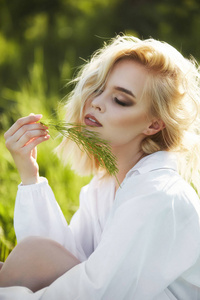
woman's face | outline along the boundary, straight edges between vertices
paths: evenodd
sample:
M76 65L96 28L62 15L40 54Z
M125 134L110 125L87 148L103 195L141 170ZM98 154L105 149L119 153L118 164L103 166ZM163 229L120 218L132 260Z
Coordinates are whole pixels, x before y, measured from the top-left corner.
M123 147L134 147L132 146L140 147L141 142L145 137L152 122L148 117L148 106L147 101L141 99L143 91L148 74L144 67L135 61L127 59L124 59L117 62L114 66L109 75L105 86L103 90L99 92L97 96L89 98L86 102L84 108L83 115L86 126L100 134L101 138L108 140L112 147L123 149Z

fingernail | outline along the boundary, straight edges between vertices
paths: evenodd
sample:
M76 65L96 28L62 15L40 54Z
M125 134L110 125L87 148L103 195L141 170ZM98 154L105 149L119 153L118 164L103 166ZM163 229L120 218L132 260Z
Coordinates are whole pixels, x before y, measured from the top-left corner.
M38 118L42 118L42 114L38 114L34 115L34 116Z

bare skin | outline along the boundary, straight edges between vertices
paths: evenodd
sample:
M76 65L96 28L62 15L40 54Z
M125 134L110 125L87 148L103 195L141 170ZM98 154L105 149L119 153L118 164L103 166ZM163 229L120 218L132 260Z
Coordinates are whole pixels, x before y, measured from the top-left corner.
M3 266L3 262L0 262L0 271Z
M48 140L50 136L49 136L46 125L44 126L38 122L42 117L42 115L34 115L32 114L27 117L21 118L16 121L4 135L7 149L9 150L13 158L21 178L23 185L33 184L38 182L39 178L39 167L37 163L37 151L36 146L41 143Z
M62 246L56 242L52 240L39 237L28 237L18 244L11 253L8 257L6 261L3 265L0 271L0 287L19 286L24 286L28 288L34 292L48 286L59 277L69 270L81 262Z

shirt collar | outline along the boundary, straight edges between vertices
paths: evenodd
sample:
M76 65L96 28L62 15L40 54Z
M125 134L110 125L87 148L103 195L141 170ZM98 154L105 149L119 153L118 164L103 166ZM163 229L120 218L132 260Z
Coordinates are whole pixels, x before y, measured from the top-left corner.
M126 176L127 177L131 176L133 173L137 173L142 174L155 170L160 169L171 169L175 171L177 171L177 157L175 153L174 152L164 151L159 151L144 157L131 169L129 171Z

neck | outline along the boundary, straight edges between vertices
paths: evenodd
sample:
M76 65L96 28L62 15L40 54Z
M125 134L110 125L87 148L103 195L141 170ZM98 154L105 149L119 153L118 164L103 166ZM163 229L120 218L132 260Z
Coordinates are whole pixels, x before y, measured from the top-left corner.
M118 189L119 185L120 184L121 184L125 177L128 171L144 156L144 154L141 150L134 152L136 153L131 153L131 155L128 155L128 153L121 153L115 150L113 150L113 152L117 158L118 168L119 171L116 176L115 182L116 190Z

